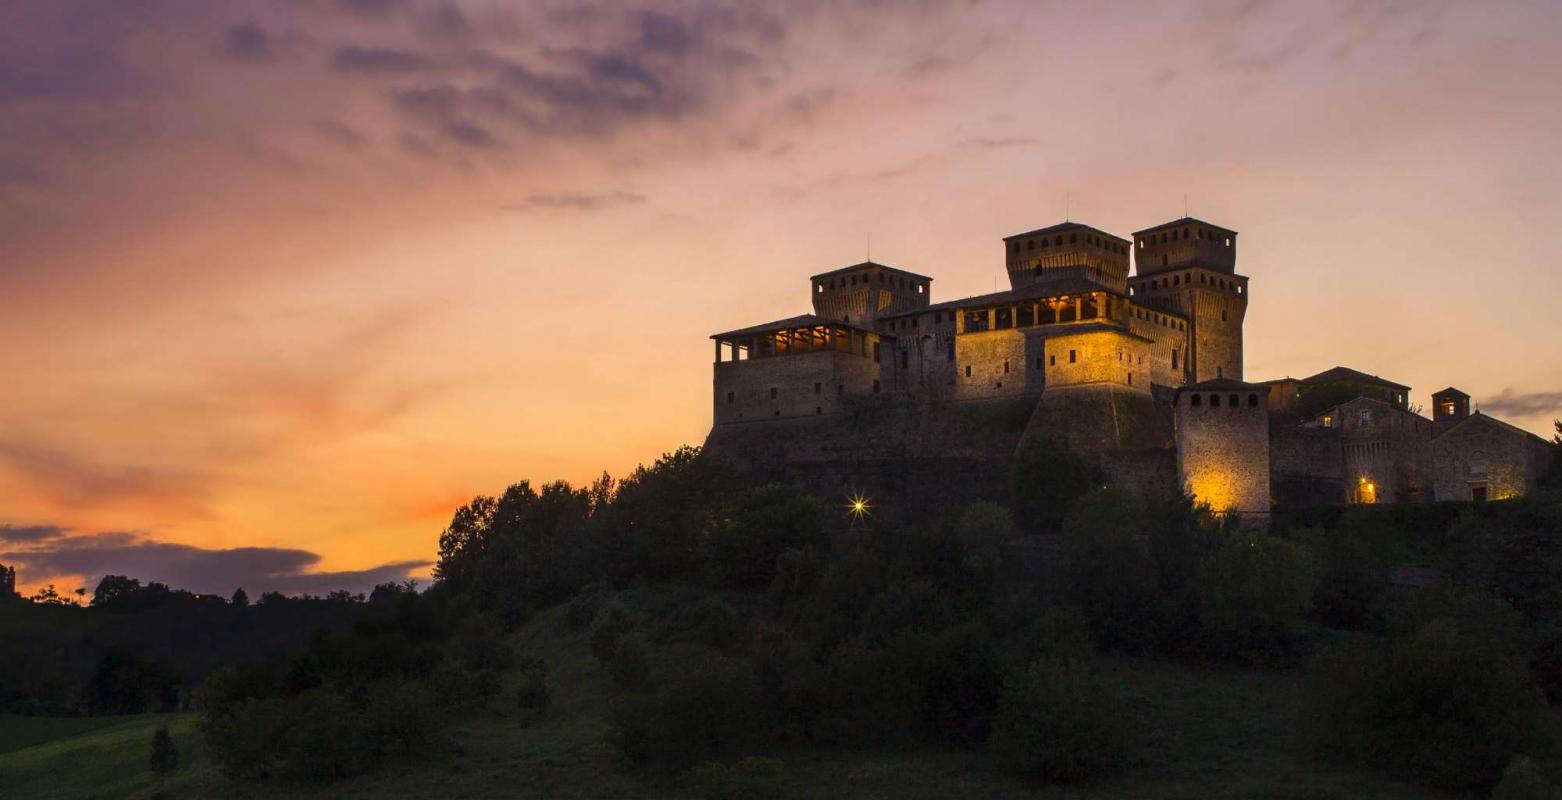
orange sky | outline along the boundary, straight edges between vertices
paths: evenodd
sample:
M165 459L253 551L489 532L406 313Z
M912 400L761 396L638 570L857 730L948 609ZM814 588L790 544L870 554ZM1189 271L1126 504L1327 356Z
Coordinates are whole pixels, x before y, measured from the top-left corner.
M1415 402L1451 383L1471 393L1483 409L1541 433L1562 410L1562 369L1547 348L1562 332L1549 241L1562 227L1561 12L1554 3L1198 3L796 2L565 3L300 0L214 4L198 0L22 0L0 36L0 375L0 561L19 564L23 586L78 585L121 571L210 591L318 590L425 572L453 506L521 479L584 481L702 439L709 425L710 333L806 311L808 275L862 259L871 236L873 258L933 276L935 301L992 290L1003 278L1000 236L1072 217L1121 235L1189 212L1242 232L1238 269L1253 280L1246 341L1248 377L1302 376L1340 362L1415 386Z

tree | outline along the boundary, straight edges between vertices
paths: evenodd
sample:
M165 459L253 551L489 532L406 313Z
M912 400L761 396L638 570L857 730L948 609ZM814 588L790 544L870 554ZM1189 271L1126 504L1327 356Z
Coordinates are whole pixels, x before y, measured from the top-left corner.
M41 589L28 598L33 603L43 605L52 605L67 606L77 604L69 598L58 593L55 586L51 584Z
M247 607L249 604L249 598L247 592L240 586L233 594L231 600L231 604L236 607Z
M1071 600L1083 610L1093 632L1102 646L1136 648L1145 642L1149 607L1154 591L1145 553L1139 538L1145 526L1143 504L1133 495L1121 487L1110 487L1093 493L1077 504L1063 524L1062 540L1065 559L1066 584Z
M165 780L168 775L177 769L179 756L175 743L166 726L160 726L156 731L153 738L150 759L150 768L158 775L159 786Z
M1299 546L1273 536L1236 534L1227 540L1200 571L1198 589L1200 614L1210 647L1222 654L1257 661L1284 661L1294 654L1300 623L1311 607L1316 581L1313 563Z
M1010 476L1010 504L1016 520L1032 533L1047 534L1056 533L1073 505L1098 482L1095 470L1069 447L1066 441L1056 434L1038 431L1026 435L1016 452Z
M106 575L100 581L93 593L92 606L102 608L109 608L123 604L142 590L142 585L139 580L125 576L115 575Z

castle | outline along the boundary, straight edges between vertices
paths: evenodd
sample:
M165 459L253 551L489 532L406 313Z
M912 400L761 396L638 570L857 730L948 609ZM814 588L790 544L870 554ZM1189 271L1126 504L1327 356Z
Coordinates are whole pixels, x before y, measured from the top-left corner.
M933 303L930 277L870 261L814 275L810 280L813 313L715 334L714 422L705 446L762 478L797 483L824 494L871 490L912 505L973 499L1004 500L1008 462L1028 430L1058 433L1114 482L1130 487L1179 486L1216 510L1262 521L1278 505L1504 499L1527 492L1551 460L1548 442L1470 408L1469 396L1451 387L1434 394L1431 420L1409 405L1410 387L1340 366L1307 378L1247 382L1243 367L1243 326L1249 299L1249 278L1236 272L1237 231L1188 217L1135 232L1130 240L1072 221L1003 238L1006 291Z

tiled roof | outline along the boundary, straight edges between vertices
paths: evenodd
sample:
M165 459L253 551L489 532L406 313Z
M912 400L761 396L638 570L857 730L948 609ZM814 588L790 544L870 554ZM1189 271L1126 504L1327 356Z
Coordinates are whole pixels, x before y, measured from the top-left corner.
M902 269L870 261L866 261L851 265L831 270L811 276L809 280L816 280L830 277L867 268L872 268L887 272L895 273L930 282L934 279L930 277Z
M1375 375L1368 374L1343 366L1337 366L1301 380L1305 384L1320 384L1341 381L1353 381L1378 384L1384 386L1409 391L1410 387L1390 381Z

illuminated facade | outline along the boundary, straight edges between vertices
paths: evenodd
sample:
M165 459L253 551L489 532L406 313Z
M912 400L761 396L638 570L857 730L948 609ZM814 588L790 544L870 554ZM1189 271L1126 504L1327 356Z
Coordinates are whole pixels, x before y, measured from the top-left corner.
M1008 290L935 304L929 276L868 261L815 275L810 278L811 313L714 335L714 425L706 445L746 468L830 491L830 481L879 486L888 493L999 499L1007 461L1027 430L1054 430L1116 482L1133 487L1181 486L1218 511L1262 519L1273 506L1498 498L1526 492L1550 458L1541 439L1469 411L1469 397L1451 388L1435 395L1433 421L1409 408L1409 387L1340 366L1304 379L1244 383L1243 334L1250 280L1236 271L1236 231L1187 217L1136 232L1129 240L1073 221L1003 238Z

